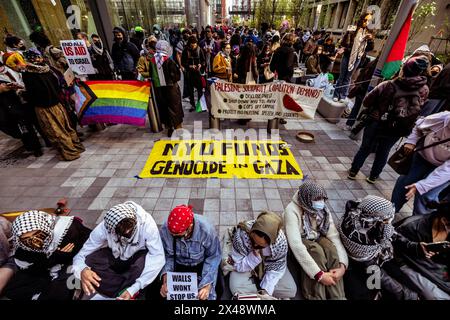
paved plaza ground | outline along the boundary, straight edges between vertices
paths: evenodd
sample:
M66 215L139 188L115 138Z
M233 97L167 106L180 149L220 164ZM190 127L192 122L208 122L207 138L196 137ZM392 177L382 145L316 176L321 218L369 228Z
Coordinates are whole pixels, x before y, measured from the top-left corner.
M163 223L172 208L180 204L191 204L196 213L206 216L222 235L226 227L234 225L239 221L255 217L263 210L268 209L281 214L290 201L301 181L297 180L243 179L180 179L174 178L140 179L135 178L142 170L155 141L166 137L166 131L156 134L150 132L149 128L141 128L123 125L116 125L99 132L90 132L88 128L83 128L86 150L78 160L70 162L60 162L54 150L46 148L41 158L26 155L20 148L22 142L11 139L0 133L0 192L0 212L53 207L60 198L66 197L73 214L82 218L87 226L94 227L110 207L127 200L132 200L140 204L151 214L159 225ZM356 142L349 139L347 133L317 115L315 120L290 121L279 129L281 138L288 143L306 178L315 180L326 188L330 206L335 217L343 215L346 200L360 198L369 194L381 196L390 199L392 189L398 175L387 166L375 185L368 184L365 180L374 156L370 157L355 182L347 179L347 170L358 147ZM190 113L185 110L184 129L193 130L193 120L202 121L204 128L208 128L208 113ZM298 141L295 134L300 130L307 130L315 135L315 143L307 144ZM248 126L240 126L234 121L224 121L222 128L244 129ZM249 122L248 127L265 128L266 123ZM411 213L411 202L402 209L404 214Z

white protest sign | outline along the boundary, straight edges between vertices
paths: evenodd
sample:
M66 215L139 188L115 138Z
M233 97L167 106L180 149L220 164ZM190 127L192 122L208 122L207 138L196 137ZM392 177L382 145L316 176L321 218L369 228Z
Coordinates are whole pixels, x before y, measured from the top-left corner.
M187 273L167 272L167 285L168 291L167 300L198 300L198 294L197 273Z
M79 75L92 74L96 73L91 60L90 54L83 40L61 40L60 43L65 57L69 65L73 72Z
M217 118L230 119L241 119L250 118L253 120L268 120L276 118L293 119L314 119L315 112L323 94L323 90L311 87L281 82L275 82L263 84L249 85L230 83L222 81L217 81L211 87L211 111L213 116Z

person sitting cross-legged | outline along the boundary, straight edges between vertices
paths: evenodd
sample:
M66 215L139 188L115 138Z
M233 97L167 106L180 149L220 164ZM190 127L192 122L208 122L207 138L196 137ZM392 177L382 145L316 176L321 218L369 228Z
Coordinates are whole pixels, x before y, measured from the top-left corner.
M254 220L246 221L239 223L232 239L232 249L227 262L234 269L231 273L229 282L230 290L233 295L246 294L254 294L258 293L262 299L269 299L273 298L286 299L294 298L297 290L294 280L287 267L287 262L288 244L284 233L282 229L282 219L276 214L272 212L263 212Z
M345 299L344 285L342 279L348 265L348 257L332 218L331 214L325 202L327 195L325 189L320 185L311 181L307 181L300 186L298 191L294 196L291 202L285 209L284 218L286 233L290 248L296 260L301 267L300 271L302 296L309 300L325 300L329 299L340 300Z
M157 276L165 263L164 251L157 226L151 215L140 206L132 201L128 201L111 208L106 214L104 219L92 232L88 240L74 259L73 266L75 277L81 280L82 288L87 297L92 299L115 298L122 300L130 300L136 297L140 291L145 289Z
M216 285L221 256L220 242L216 231L212 225L201 216L194 214L191 206L181 205L174 208L170 214L167 220L161 228L160 232L164 247L166 259L166 263L162 272L163 283L160 290L161 296L166 297L168 293L167 286L167 272L191 272L197 274L198 284L198 300L216 300Z

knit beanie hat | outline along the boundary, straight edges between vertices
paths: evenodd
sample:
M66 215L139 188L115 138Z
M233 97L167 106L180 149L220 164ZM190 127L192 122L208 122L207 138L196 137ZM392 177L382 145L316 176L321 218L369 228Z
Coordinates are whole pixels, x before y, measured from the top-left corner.
M417 56L411 58L406 61L403 67L403 72L404 76L408 77L412 77L420 75L420 74L428 68L429 63L428 59L424 56Z

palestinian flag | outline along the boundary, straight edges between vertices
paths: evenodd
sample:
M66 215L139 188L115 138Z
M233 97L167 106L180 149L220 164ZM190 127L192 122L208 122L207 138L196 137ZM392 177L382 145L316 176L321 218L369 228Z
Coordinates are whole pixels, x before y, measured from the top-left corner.
M390 79L400 70L404 56L405 51L408 39L411 23L412 16L415 8L412 8L408 16L400 30L396 40L391 48L381 72L382 77L386 79Z

